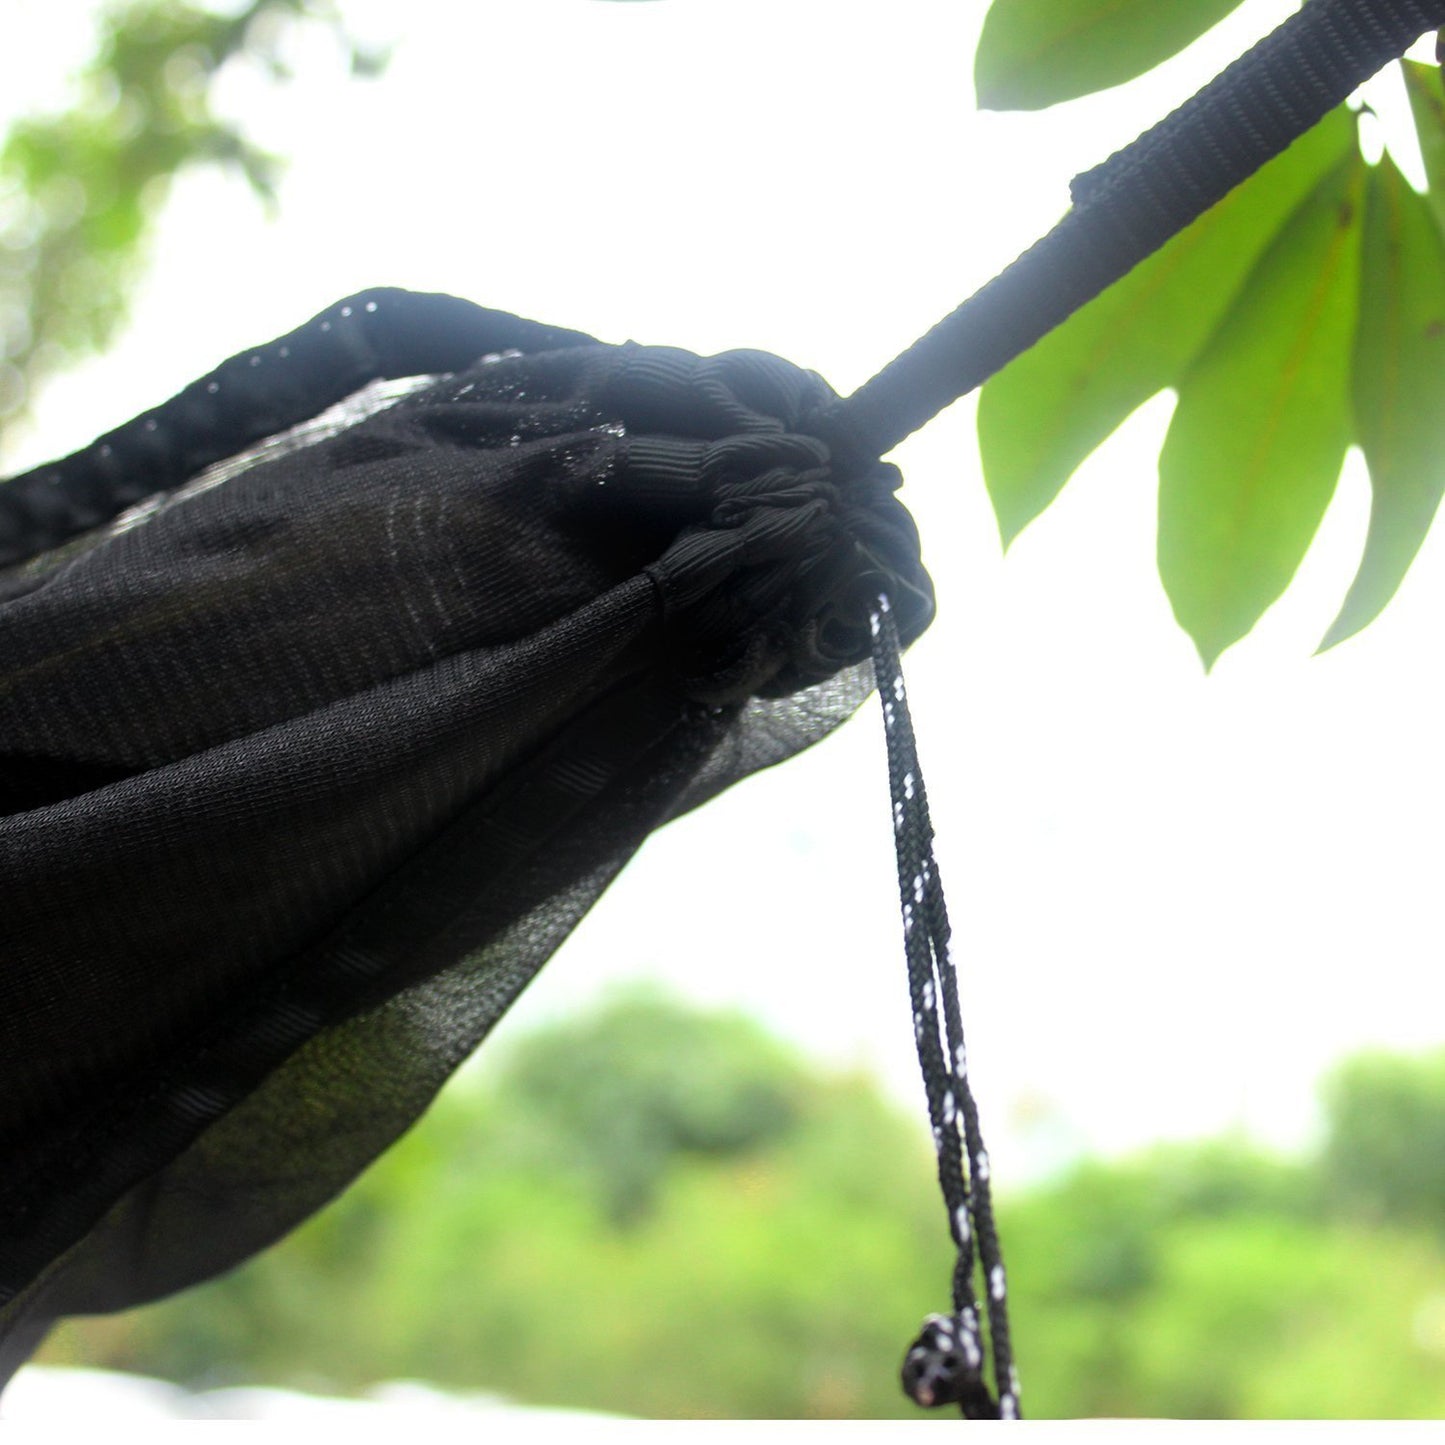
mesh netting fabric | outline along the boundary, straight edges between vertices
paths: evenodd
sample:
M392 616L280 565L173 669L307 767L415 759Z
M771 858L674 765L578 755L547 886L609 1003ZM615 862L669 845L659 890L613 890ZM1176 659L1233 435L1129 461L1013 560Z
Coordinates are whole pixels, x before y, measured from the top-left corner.
M124 1308L213 1275L273 1241L335 1194L416 1118L652 829L742 777L810 745L851 713L870 690L868 609L881 581L896 598L906 639L927 625L932 595L891 466L835 462L808 424L834 397L817 378L761 352L709 358L537 329L538 351L513 344L530 324L502 317L505 348L458 370L370 395L198 477L165 459L166 407L99 444L127 465L87 495L83 519L139 503L131 513L73 540L75 508L51 507L46 551L0 574L0 872L6 900L0 1018L0 1363L13 1370L57 1316ZM157 500L125 438L140 425L166 499ZM96 470L95 447L50 469L61 487ZM345 330L336 307L295 338ZM45 469L10 485L43 496ZM202 382L182 397L226 397Z

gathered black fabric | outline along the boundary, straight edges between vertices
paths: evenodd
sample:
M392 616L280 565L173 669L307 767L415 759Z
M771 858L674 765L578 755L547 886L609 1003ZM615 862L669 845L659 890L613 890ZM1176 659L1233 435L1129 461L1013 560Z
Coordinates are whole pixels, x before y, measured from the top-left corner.
M892 466L836 467L808 420L835 398L819 379L762 352L699 356L536 329L543 351L516 346L528 325L454 301L387 291L350 299L282 342L235 359L172 403L20 486L64 486L148 438L161 477L199 399L214 399L209 436L266 429L265 374L323 336L333 358L350 348L360 375L404 369L409 358L378 361L365 330L394 337L419 308L476 320L469 346L502 350L392 397L375 391L196 480L169 499L0 573L0 866L4 904L0 1020L0 1350L12 1369L57 1315L121 1308L209 1276L266 1245L324 1202L412 1122L651 829L737 779L809 745L852 712L871 687L869 613L881 585L897 598L906 638L930 619L931 592ZM110 479L92 506L150 491L145 473ZM45 515L56 540L75 530L58 505ZM225 413L229 381L251 390Z

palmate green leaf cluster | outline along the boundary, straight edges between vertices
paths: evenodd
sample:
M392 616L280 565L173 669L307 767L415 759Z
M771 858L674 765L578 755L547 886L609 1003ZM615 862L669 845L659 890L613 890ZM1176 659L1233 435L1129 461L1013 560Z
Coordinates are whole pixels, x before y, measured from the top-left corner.
M1053 500L1080 462L1142 402L1168 388L1179 398L1159 460L1158 565L1174 613L1209 667L1286 589L1313 539L1351 444L1361 447L1372 485L1372 514L1358 573L1321 645L1332 646L1368 625L1395 594L1432 523L1445 483L1445 96L1437 68L1404 61L1405 77L1431 185L1427 196L1412 191L1388 153L1372 167L1360 155L1355 116L1338 111L1150 259L987 383L980 398L979 435L985 477L1006 545ZM1140 0L994 0L976 60L980 102L1001 107L1038 107L1132 77L1192 39L1234 6L1215 2L1154 6Z
M225 1279L144 1311L67 1326L48 1347L48 1359L128 1368L204 1387L251 1381L335 1391L406 1377L531 1402L660 1417L917 1417L897 1387L896 1364L924 1314L946 1306L952 1256L922 1121L899 1114L866 1079L818 1070L740 1017L699 1012L654 995L635 993L518 1041L485 1083L464 1081L337 1203L272 1252ZM1000 1200L1015 1339L1032 1416L1442 1417L1445 1402L1445 1058L1363 1057L1340 1069L1326 1090L1327 1142L1312 1159L1270 1160L1236 1139L1157 1149L1130 1161L1083 1164L1058 1182Z

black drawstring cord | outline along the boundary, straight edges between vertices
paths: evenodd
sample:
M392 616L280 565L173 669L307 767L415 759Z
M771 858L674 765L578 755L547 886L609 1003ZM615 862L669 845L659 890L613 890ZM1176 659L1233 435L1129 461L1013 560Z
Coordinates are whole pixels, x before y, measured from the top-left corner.
M957 1403L966 1419L1019 1418L1018 1377L1013 1365L1007 1311L1007 1283L992 1208L989 1163L970 1086L945 901L933 851L933 834L902 673L899 637L887 595L880 595L870 618L875 676L883 708L907 967L917 1047L938 1163L938 1175L956 1250L952 1316L931 1315L904 1359L902 1379L905 1391L922 1407ZM974 1286L975 1261L980 1269L994 1363L995 1400L985 1377L986 1352Z

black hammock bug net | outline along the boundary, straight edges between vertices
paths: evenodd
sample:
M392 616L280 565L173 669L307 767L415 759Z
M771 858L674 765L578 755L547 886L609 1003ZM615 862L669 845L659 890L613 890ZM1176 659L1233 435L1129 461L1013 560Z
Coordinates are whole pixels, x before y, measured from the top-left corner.
M650 832L739 779L819 741L878 687L884 708L910 994L956 1265L951 1314L932 1316L904 1361L903 1384L920 1404L957 1403L969 1417L1019 1413L988 1170L968 1082L949 935L897 654L929 624L933 593L885 452L1177 232L1445 16L1445 0L1315 0L1168 119L1074 185L1074 209L1030 252L846 401L814 375L759 351L702 358L667 347L616 345L446 298L383 289L348 299L281 340L248 352L80 452L0 487L0 1380L16 1369L58 1317L124 1309L214 1275L267 1246L330 1199L413 1122Z

